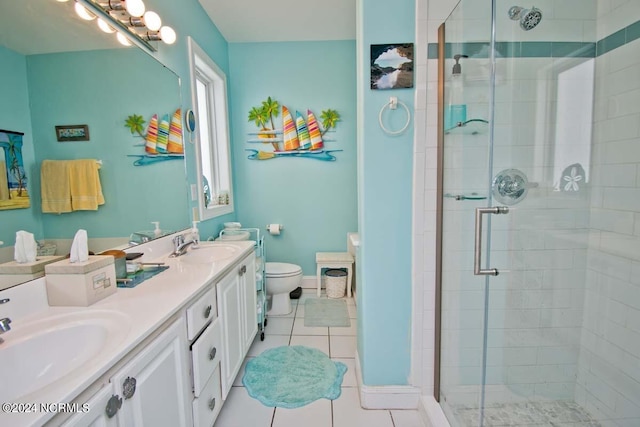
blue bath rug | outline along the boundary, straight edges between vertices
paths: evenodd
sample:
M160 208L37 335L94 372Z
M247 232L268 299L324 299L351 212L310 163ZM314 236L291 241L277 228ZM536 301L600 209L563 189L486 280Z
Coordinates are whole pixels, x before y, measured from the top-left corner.
M320 398L336 399L340 396L343 377L347 369L346 364L332 361L326 354L319 350L303 346L283 346L267 350L247 363L242 381L250 396L258 400L266 406L286 408L297 408L308 404Z

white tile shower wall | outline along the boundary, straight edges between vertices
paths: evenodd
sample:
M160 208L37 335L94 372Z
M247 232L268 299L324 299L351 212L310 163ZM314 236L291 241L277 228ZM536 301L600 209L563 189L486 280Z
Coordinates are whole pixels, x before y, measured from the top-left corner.
M594 196L591 201L591 214L584 312L576 390L576 401L598 418L603 426L640 426L640 281L640 240L638 234L640 215L640 189L638 175L640 164L640 113L637 106L640 90L640 41L635 41L597 58L595 93L598 112L594 119L594 127L591 186ZM599 5L599 30L609 33L640 19L640 3L633 1L606 1Z
M640 3L636 0L597 0L597 35L599 40L637 21L640 16Z
M496 123L500 123L500 138L495 139L494 175L505 168L517 168L525 172L539 186L532 189L524 201L512 207L510 215L492 218L492 243L491 264L506 271L490 281L487 389L487 402L508 402L536 398L573 399L582 311L584 272L588 231L588 195L557 192L553 167L546 166L564 140L556 140L558 135L547 130L565 126L554 119L556 100L553 82L559 70L567 69L569 61L540 58L498 60L498 101L496 107ZM474 208L485 205L486 201L458 201L447 199L444 205L444 276L448 286L443 296L443 387L449 399L457 403L472 404L477 403L477 385L480 381L484 296L484 280L472 276L473 252ZM447 137L445 191L455 194L474 190L485 196L487 191L487 134ZM470 112L486 119L488 90L487 84L465 87L464 98ZM464 67L470 73L486 67L486 59L467 59Z
M515 391L530 395L572 395L572 382L543 383L538 376L531 384L520 371L508 369L519 360L528 366L549 365L547 379L562 370L570 376L576 369L577 357L576 326L581 320L582 291L571 286L585 281L575 277L586 263L586 233L583 228L589 217L579 213L585 199L568 200L542 188L531 190L529 210L523 208L510 218L510 226L518 230L494 237L494 247L501 249L539 249L538 256L528 256L521 252L511 255L521 268L495 279L491 301L502 312L494 315L519 322L520 326L546 325L542 328L501 328L492 330L488 364L499 369L489 377L496 379L488 388L490 396L498 401L512 401ZM512 166L514 159L527 159L519 165L536 183L553 174L551 168L545 168L541 158L551 149L547 136L543 131L546 123L553 123L553 116L543 115L555 106L553 102L540 102L540 96L549 92L547 78L540 76L554 67L553 60L531 59L522 61L510 61L498 74L497 103L503 105L496 118L496 145L509 146L495 166ZM437 112L437 60L426 60L427 79L425 91L416 91L416 105L427 107L416 111L417 128L424 124L424 133L416 133L416 158L424 151L425 166L417 177L416 215L425 225L414 227L414 247L424 258L416 263L416 288L423 296L423 392L430 395L433 383L433 323L434 255ZM468 294L459 298L459 304L470 304L468 316L445 318L459 334L448 338L455 339L458 346L478 348L478 326L482 320L482 310L471 310L483 283L460 279L468 276L471 257L468 242L473 229L473 209L483 202L469 202L461 210L454 207L445 215L454 231L444 237L454 251L444 279L455 284L451 291ZM546 31L544 37L551 41L594 41L593 23L584 22L585 18L595 18L595 3L580 1L578 5L556 2L537 6L545 9L545 24L551 24L553 19L581 21L583 31L578 31L571 25L556 25L560 32ZM426 52L426 43L437 43L437 29L456 4L455 0L428 1L426 9L422 0L417 9L417 52ZM478 183L477 176L486 176L486 169L469 167L469 159L486 158L486 149L480 143L473 153L462 153L462 141L453 141L461 150L450 158L454 169L449 177L453 189L469 189ZM446 366L456 366L458 356L466 354L463 365L473 364L469 377L477 384L478 359L477 352L460 351L453 359L442 362ZM466 74L481 78L487 71L477 59L478 68L467 62ZM468 103L470 113L476 107L485 112L488 99L479 92L476 104ZM521 105L514 117L508 103L515 92ZM548 231L541 233L528 225L531 218L547 226ZM503 251L493 258L508 264L507 253ZM523 317L517 314L517 307L532 310ZM464 376L462 366L457 366L453 378ZM478 34L486 35L487 29L478 22ZM532 34L513 32L524 41ZM509 388L497 383L506 383L505 376L512 381ZM534 261L539 269L525 269ZM529 359L517 357L517 353L531 355ZM549 215L545 210L549 207L558 207ZM571 33L571 38L561 36L562 31ZM472 389L469 396L476 401L477 396ZM514 130L514 121L518 122L518 132ZM505 24L501 24L505 32L510 31ZM479 2L468 2L468 8ZM513 146L524 146L517 151ZM557 380L567 376L557 375ZM578 12L570 12L578 6Z

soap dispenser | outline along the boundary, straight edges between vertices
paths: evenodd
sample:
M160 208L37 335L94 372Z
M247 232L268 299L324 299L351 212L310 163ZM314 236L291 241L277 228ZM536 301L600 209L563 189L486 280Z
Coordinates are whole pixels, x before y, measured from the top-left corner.
M463 82L462 67L459 61L462 58L468 58L467 55L456 54L454 57L455 63L452 70L451 81L451 95L449 104L446 108L444 120L445 120L444 127L447 130L457 127L463 126L467 119L467 108L463 101Z
M151 223L155 225L154 234L155 237L157 238L161 236L162 234L162 232L159 225L161 223L158 221L152 221Z
M199 221L192 221L191 237L194 242L193 247L197 247L200 241L199 231L197 225Z

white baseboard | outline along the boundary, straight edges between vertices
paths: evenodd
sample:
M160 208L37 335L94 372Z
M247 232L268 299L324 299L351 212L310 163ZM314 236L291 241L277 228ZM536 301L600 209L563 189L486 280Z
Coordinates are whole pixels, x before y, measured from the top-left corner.
M317 285L316 278L316 276L303 276L302 281L301 287L304 289L316 289Z
M385 386L368 386L363 384L361 368L359 361L359 356L356 350L355 364L356 366L356 375L359 392L361 407L365 409L417 409L420 399L420 389L412 386L393 385Z
M421 396L420 403L418 409L424 423L428 427L451 427L441 407L433 396Z

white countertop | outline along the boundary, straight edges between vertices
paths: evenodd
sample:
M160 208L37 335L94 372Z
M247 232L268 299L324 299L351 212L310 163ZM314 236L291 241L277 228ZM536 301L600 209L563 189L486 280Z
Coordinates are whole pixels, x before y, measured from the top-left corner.
M121 327L129 329L119 344L107 349L79 369L34 393L20 397L14 402L25 403L69 403L81 393L99 379L121 359L180 311L209 284L227 273L232 265L239 261L253 250L253 241L226 241L222 244L237 246L239 250L233 257L207 265L182 262L180 258L169 258L167 253L152 258L150 253L145 252L145 261L164 261L170 268L133 288L118 288L116 293L88 307L42 307L34 313L32 308L39 305L34 300L43 301L44 278L0 292L0 298L7 297L7 293L12 292L14 296L22 286L31 286L30 294L23 299L33 303L32 307L21 313L16 307L9 309L9 304L20 304L19 298L12 298L12 302L1 308L2 317L12 317L12 330L1 335L8 343L12 338L12 334L18 334L22 325L26 325L38 319L70 313L88 313L102 311L114 311L125 317L128 321ZM55 415L38 413L21 415L0 413L0 425L23 426L40 425ZM2 387L11 387L11 384L1 384ZM1 369L12 369L9 365ZM136 252L135 246L130 252ZM41 350L46 354L46 349Z

